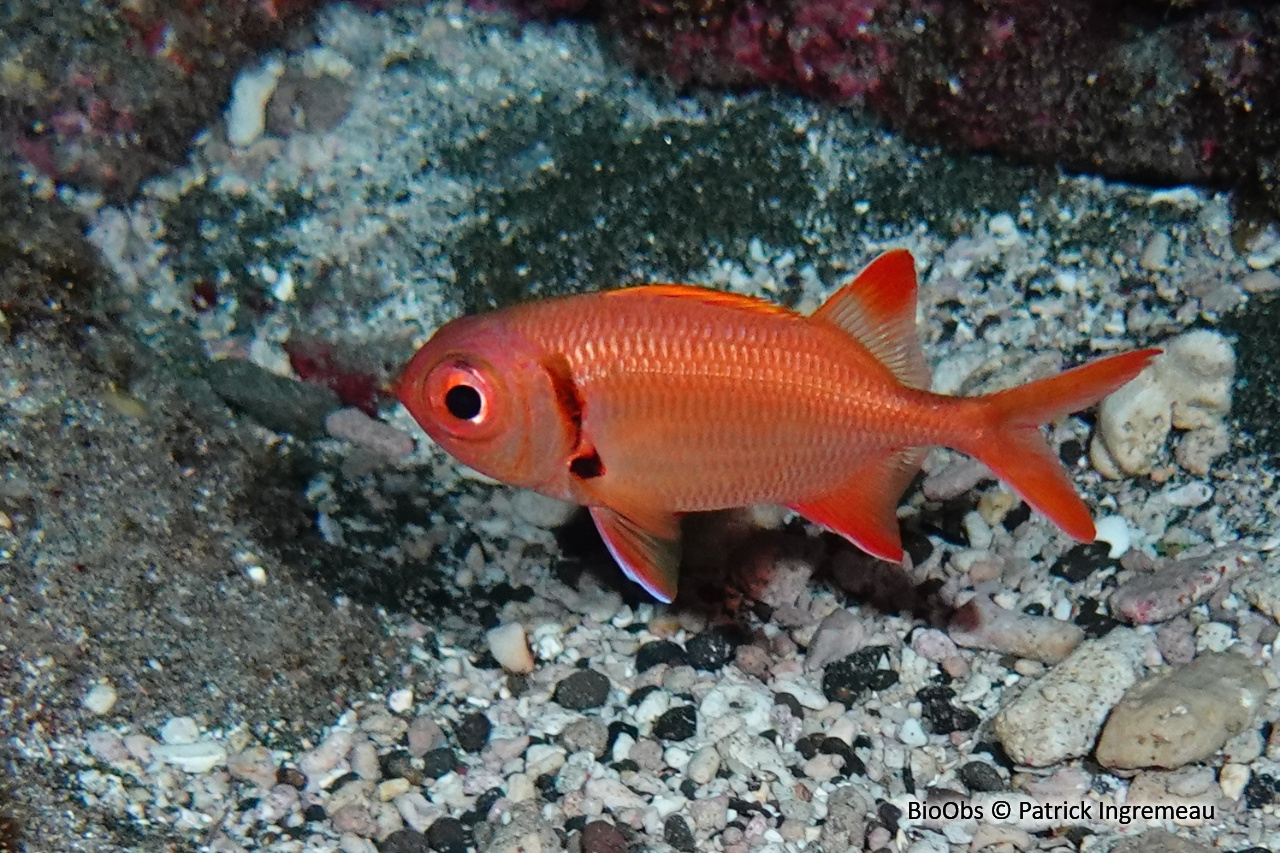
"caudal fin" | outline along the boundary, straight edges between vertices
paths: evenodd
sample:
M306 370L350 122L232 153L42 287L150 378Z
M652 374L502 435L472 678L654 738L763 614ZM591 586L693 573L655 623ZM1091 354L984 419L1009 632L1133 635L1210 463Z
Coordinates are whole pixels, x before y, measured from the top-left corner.
M1029 504L1047 516L1073 538L1092 542L1096 534L1091 514L1076 492L1061 463L1038 428L1071 413L1091 406L1135 377L1160 353L1160 349L1146 349L1113 356L1016 388L977 399L986 427L975 445L964 449L981 460Z

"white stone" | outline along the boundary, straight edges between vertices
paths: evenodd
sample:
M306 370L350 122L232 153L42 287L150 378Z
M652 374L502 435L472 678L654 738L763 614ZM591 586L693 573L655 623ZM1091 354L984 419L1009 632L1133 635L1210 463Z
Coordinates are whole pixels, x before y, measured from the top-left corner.
M923 730L919 720L913 718L909 718L902 723L898 735L899 740L907 746L915 748L922 747L928 743L928 738Z
M1235 356L1230 344L1220 333L1196 329L1165 342L1163 354L1133 380L1103 400L1099 408L1098 430L1091 445L1090 454L1093 464L1103 475L1113 479L1148 473L1152 470L1172 428L1188 430L1219 425L1230 410L1235 370Z
M267 58L262 65L242 71L233 85L231 100L225 113L228 140L236 147L246 147L261 137L265 130L266 107L284 71L284 66L278 57Z
M92 714L99 715L108 713L116 702L118 695L114 687L109 684L97 684L89 690L81 700L82 706Z
M1147 243L1140 258L1139 263L1142 268L1152 271L1163 271L1168 269L1168 255L1170 247L1170 238L1165 232L1156 232Z
M1131 547L1132 539L1132 532L1127 521L1122 516L1110 515L1098 520L1095 524L1096 540L1107 544L1111 547L1107 555L1112 559L1116 559L1123 555Z
M200 737L199 725L190 717L175 717L167 721L160 729L159 734L162 743L170 745L182 745L195 743Z
M515 674L527 674L533 671L535 662L529 647L526 633L523 625L516 623L505 623L494 628L487 632L486 637L490 652L503 668Z
M1250 767L1243 765L1230 763L1223 766L1219 774L1219 785L1225 798L1234 801L1239 800L1251 776Z
M197 775L209 772L215 767L225 762L227 755L225 748L213 741L205 740L192 743L171 744L167 743L155 746L151 750L151 754L154 759L174 766L188 773Z
M388 697L387 703L390 710L396 713L404 713L412 709L415 701L414 693L412 689L399 689L391 693Z

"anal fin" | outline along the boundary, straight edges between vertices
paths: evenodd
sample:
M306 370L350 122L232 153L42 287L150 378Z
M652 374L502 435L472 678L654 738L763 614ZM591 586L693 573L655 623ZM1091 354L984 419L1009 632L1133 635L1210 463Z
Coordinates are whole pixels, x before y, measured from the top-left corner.
M607 547L626 575L661 602L670 603L676 596L681 555L681 537L679 516L671 513L630 508L626 513L604 506L592 506L589 511Z
M807 518L840 534L871 555L890 562L901 563L904 558L896 512L897 506L929 448L908 448L862 463L842 485L814 499L791 504L790 508Z

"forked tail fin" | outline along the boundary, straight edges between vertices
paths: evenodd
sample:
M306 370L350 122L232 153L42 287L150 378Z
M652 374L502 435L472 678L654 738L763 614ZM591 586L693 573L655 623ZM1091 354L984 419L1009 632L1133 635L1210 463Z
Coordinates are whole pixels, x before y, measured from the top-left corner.
M1041 433L1040 426L1094 404L1138 375L1162 350L1146 349L1108 357L1041 380L976 399L986 429L971 446L959 448L981 460L1029 504L1052 520L1069 535L1082 541L1092 541L1096 534L1091 514L1075 490L1062 465Z

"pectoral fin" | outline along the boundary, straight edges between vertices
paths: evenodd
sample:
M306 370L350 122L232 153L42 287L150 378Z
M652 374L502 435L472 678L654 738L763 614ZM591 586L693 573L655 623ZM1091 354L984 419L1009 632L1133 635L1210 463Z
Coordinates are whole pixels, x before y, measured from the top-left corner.
M791 504L790 508L811 520L840 534L871 555L890 562L900 563L904 557L896 512L897 505L927 452L928 448L909 448L863 463L843 485L815 499Z
M625 514L607 507L594 506L589 509L593 519L610 552L627 575L655 598L665 603L671 602L676 595L681 554L680 524L678 516L666 512L631 509Z

